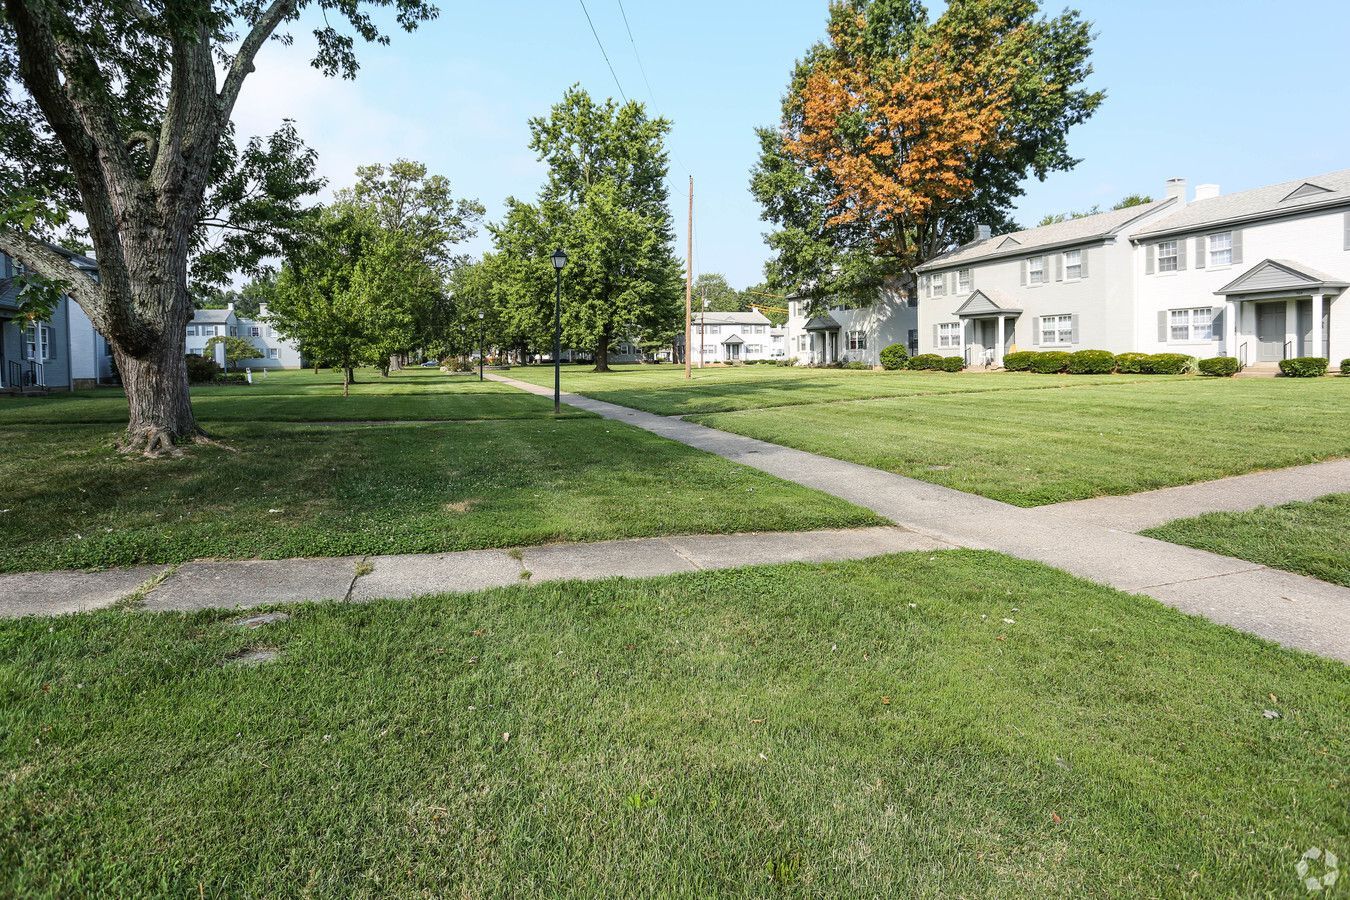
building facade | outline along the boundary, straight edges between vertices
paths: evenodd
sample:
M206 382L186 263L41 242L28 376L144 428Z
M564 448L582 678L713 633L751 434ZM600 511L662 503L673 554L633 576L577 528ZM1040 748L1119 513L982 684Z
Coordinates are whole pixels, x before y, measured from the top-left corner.
M21 267L9 256L0 252L0 390L9 391L81 389L117 381L109 343L95 330L80 306L70 296L62 297L47 320L34 323L19 315ZM88 277L96 274L96 265L92 259L52 246Z
M1350 354L1350 300L1343 299L1350 281L1350 169L1224 196L1217 185L1199 185L1191 198L1184 179L1169 180L1163 200L1000 236L984 235L919 267L919 352L960 355L973 367L999 367L1005 354L1020 349L1101 349L1113 352L1176 352L1198 357L1235 356L1246 367L1274 369L1281 359L1299 356L1326 356L1334 367Z
M282 337L268 322L266 304L261 305L257 319L244 318L237 314L232 302L222 309L197 309L186 329L186 353L196 355L211 355L220 366L225 367L224 341L208 346L214 337L236 337L246 339L258 349L258 357L239 361L235 367L255 369L297 369L303 366L300 351L294 343Z
M782 359L787 355L785 331L774 327L768 317L756 309L749 311L727 312L693 312L690 343L693 351L689 359L695 364L732 364L744 362Z
M895 289L887 289L875 305L856 308L839 305L830 306L828 311L811 317L807 301L793 298L788 301L789 315L785 330L786 356L795 359L797 365L823 365L848 362L860 362L872 366L879 365L880 351L891 344L903 344L911 353L917 352L918 342L916 300Z

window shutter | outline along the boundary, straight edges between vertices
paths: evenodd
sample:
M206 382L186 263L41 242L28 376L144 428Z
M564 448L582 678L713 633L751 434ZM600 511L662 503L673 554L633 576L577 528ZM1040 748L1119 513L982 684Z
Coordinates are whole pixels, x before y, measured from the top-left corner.
M1027 286L1028 280L1028 261L1024 259L1020 264L1020 282L1021 286Z
M1187 267L1187 248L1188 242L1183 238L1177 240L1177 271L1184 271Z
M1089 267L1088 262L1090 253L1086 247L1080 251L1080 279L1086 279L1089 274Z
M936 322L933 326L933 347L936 348L939 346L939 326Z
M1207 236L1200 236L1195 239L1195 260L1194 267L1197 269L1205 269L1207 261Z
M1062 254L1056 254L1054 258L1055 262L1055 281L1058 282L1063 280L1063 265L1064 255Z
M48 325L45 329L47 336L47 353L48 351L47 361L55 361L58 357L58 343L55 329Z
M1232 238L1232 262L1235 264L1241 264L1243 259L1243 254L1242 231L1236 228L1231 232Z
M1041 332L1040 321L1040 317L1034 317L1032 321L1033 329L1031 342L1033 346L1038 346Z
M956 295L958 283L957 280L958 277L956 272L952 272L947 274L948 284L947 293L951 295Z
M1078 314L1073 314L1071 317L1071 336L1070 343L1075 345L1079 343L1079 320L1080 318Z
M1224 324L1224 306L1211 307L1212 319L1211 324L1213 341L1221 341L1225 339Z
M1146 245L1146 261L1145 274L1153 274L1154 270L1155 250L1155 245L1151 243Z
M1163 310L1158 312L1158 341L1164 344L1168 342L1168 310Z
M1350 250L1350 212L1346 212L1344 215L1344 250Z

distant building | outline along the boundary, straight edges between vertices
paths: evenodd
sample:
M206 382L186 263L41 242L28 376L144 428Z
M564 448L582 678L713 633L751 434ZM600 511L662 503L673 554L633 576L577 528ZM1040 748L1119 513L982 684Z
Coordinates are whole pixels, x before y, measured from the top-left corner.
M785 330L774 327L768 317L756 309L749 311L727 312L693 312L690 342L692 350L690 360L695 364L733 363L779 359L787 357Z
M236 313L233 302L222 309L197 309L186 329L186 353L200 356L211 355L222 368L225 364L224 342L218 342L209 352L206 347L214 337L240 337L252 343L258 350L257 358L241 360L235 366L242 368L265 369L295 369L303 366L299 349L294 343L280 336L268 322L266 304L261 305L257 320L244 318Z
M62 297L49 319L36 323L18 317L21 266L8 256L0 252L0 390L8 391L80 389L117 382L111 350L106 340L94 328L78 304L68 296ZM53 245L51 249L68 258L74 267L89 275L98 271L94 260Z

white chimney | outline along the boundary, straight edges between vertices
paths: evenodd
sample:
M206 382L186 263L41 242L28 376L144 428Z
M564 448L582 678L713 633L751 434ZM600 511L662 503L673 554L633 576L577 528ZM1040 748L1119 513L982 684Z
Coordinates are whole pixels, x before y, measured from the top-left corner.
M1187 183L1186 178L1174 177L1168 179L1165 184L1165 197L1168 199L1177 199L1177 206L1185 206L1187 197Z
M991 225L986 224L976 224L976 234L975 239L978 241L985 241L990 239L992 235Z
M264 302L259 304L259 319L266 320L268 312L268 305Z
M1198 201L1212 199L1220 196L1220 185L1216 184L1208 183L1196 185L1194 199Z
M234 312L234 304L231 300L231 302L227 302L227 306L226 308L227 312Z

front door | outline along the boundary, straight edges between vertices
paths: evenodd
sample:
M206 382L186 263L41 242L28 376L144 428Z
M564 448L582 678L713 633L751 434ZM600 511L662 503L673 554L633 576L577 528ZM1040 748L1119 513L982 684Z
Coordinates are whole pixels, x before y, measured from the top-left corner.
M726 344L727 358L730 361L737 361L741 359L741 355L742 345L739 343L730 343Z
M1282 360L1285 342L1286 312L1286 302L1282 302L1258 304L1256 309L1257 361L1264 362L1272 362Z

